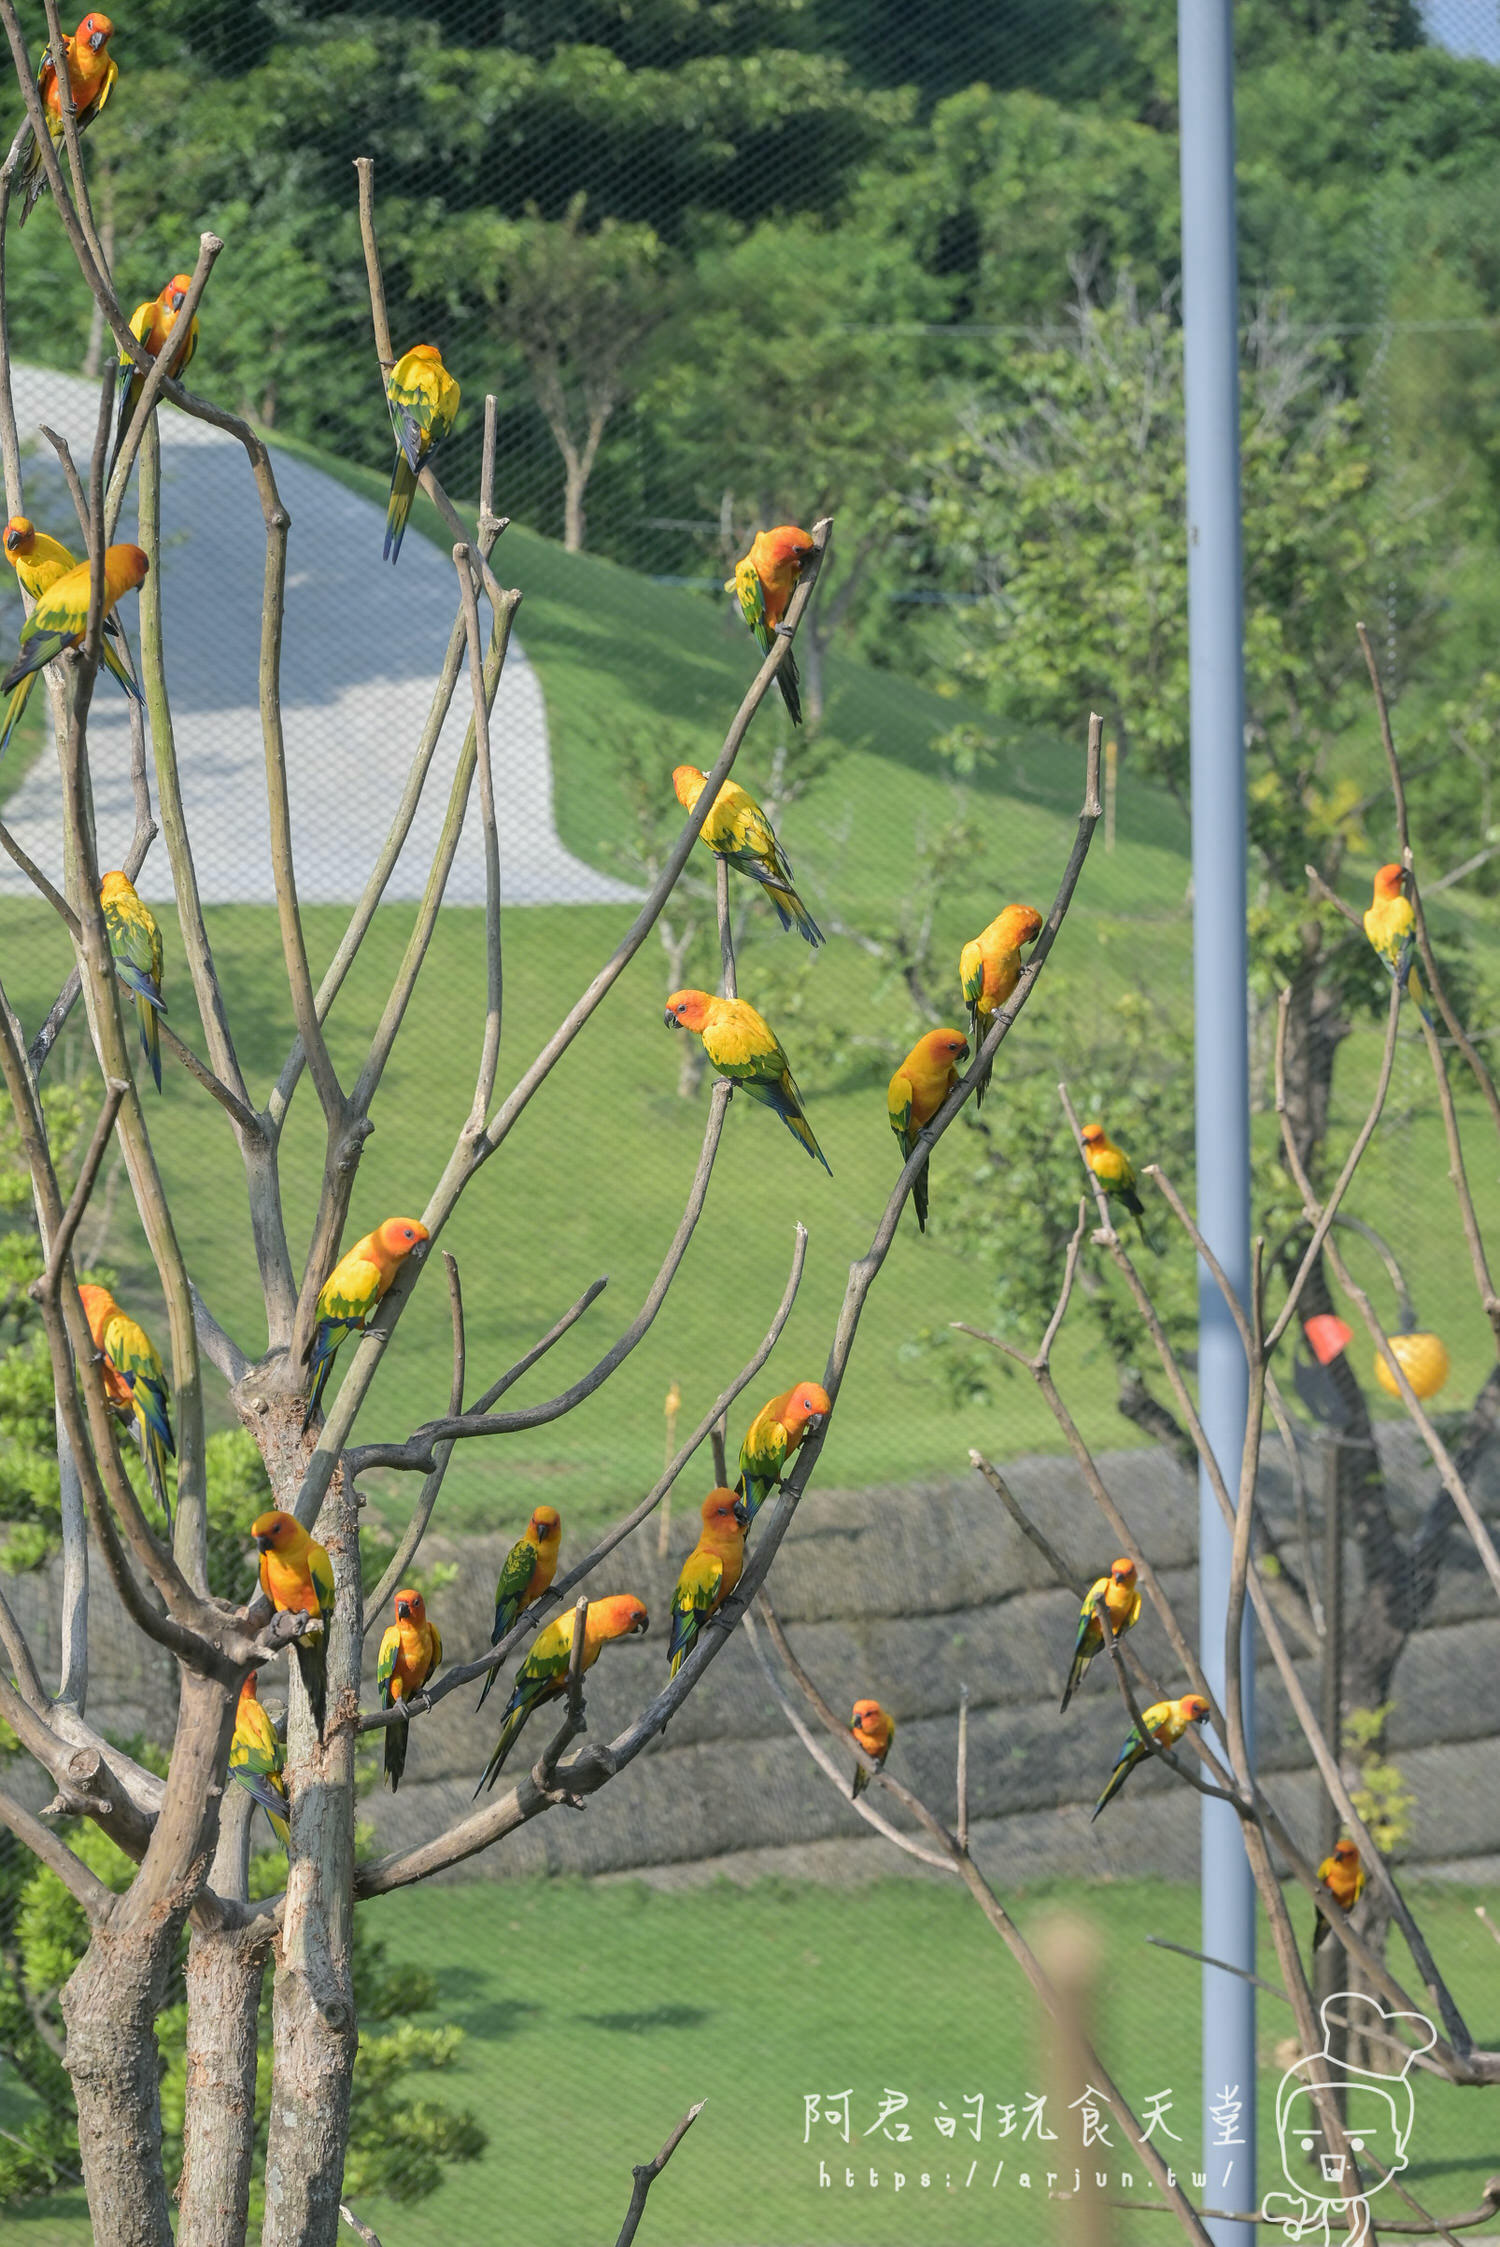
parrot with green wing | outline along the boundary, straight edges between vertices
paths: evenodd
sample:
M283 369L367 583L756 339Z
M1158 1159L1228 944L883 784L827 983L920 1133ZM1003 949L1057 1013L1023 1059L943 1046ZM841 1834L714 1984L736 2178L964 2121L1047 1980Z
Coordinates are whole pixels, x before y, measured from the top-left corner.
M496 1645L514 1626L523 1611L551 1587L559 1555L561 1526L559 1513L549 1505L536 1506L522 1535L509 1550L497 1581L494 1616L489 1644ZM481 1709L496 1677L493 1668L486 1677L477 1706Z
M392 367L385 390L397 448L388 501L383 558L397 562L409 513L422 468L429 463L452 428L460 405L460 385L446 370L438 347L422 343L411 348Z
M939 1027L920 1038L890 1080L888 1088L888 1121L900 1148L904 1166L920 1143L921 1135L958 1082L960 1062L969 1054L968 1042L956 1028ZM929 1202L928 1166L925 1159L912 1184L912 1200L920 1231L925 1233Z
M436 1626L427 1620L422 1593L406 1587L395 1594L394 1621L384 1634L379 1647L377 1683L383 1709L411 1702L432 1678L442 1658L442 1638ZM385 1726L384 1773L393 1793L398 1789L405 1766L409 1729L407 1721Z
M311 1537L293 1515L278 1508L263 1512L252 1524L251 1536L259 1552L259 1584L278 1612L303 1613L313 1618L312 1627L292 1642L320 1740L323 1735L326 1713L326 1632L334 1611L335 1589L332 1563L326 1548Z
M86 631L90 592L90 569L86 560L53 574L48 570L47 581L21 631L19 654L0 684L0 691L9 697L0 731L1 756L27 704L36 673L60 654L79 645ZM104 629L100 652L107 668L133 700L144 702L138 686L112 643L123 638L111 613L124 592L138 588L149 570L148 558L138 546L119 544L105 550ZM13 518L7 528L7 552L11 531L22 518Z
M790 866L773 827L759 804L733 780L724 781L700 830L700 840L730 867L761 884L776 911L783 931L794 928L813 947L823 941L822 934L797 892ZM701 797L707 777L700 769L684 763L673 770L673 788L684 809L691 813Z
M1171 1749L1181 1739L1189 1724L1203 1725L1210 1716L1209 1702L1195 1694L1189 1694L1175 1701L1169 1700L1150 1705L1142 1713L1141 1725L1132 1729L1117 1757L1109 1779L1097 1802L1091 1817L1091 1824L1123 1786L1133 1770L1151 1755L1151 1741L1160 1749Z
M153 1493L164 1515L168 1540L172 1533L172 1516L165 1478L165 1459L175 1456L167 1380L163 1362L145 1330L122 1310L106 1287L84 1282L78 1291L94 1344L101 1354L101 1370L106 1396L113 1411L123 1420L133 1420Z
M567 1686L577 1609L556 1618L538 1634L517 1674L496 1747L475 1790L475 1798L494 1783L526 1721L539 1705L562 1694ZM595 1663L606 1644L647 1631L649 1624L647 1608L633 1595L613 1595L588 1604L581 1661L585 1673Z
M242 1684L229 1754L229 1773L264 1811L283 1850L289 1846L289 1801L284 1777L285 1751L271 1718L258 1699L257 1673L253 1669Z
M669 1676L674 1676L695 1645L702 1626L734 1591L743 1569L745 1510L743 1501L727 1488L716 1488L702 1501L700 1538L681 1570L671 1601L671 1632L668 1650Z
M168 352L165 373L179 381L194 357L199 341L199 321L195 313L184 333L178 334L182 313L192 284L191 276L180 273L172 276L155 298L137 305L128 324L131 333L153 361ZM119 398L114 441L108 468L112 473L132 417L140 401L146 378L129 352L122 348L117 362L116 381Z
M754 1417L742 1442L736 1490L744 1503L746 1527L779 1484L789 1461L807 1437L818 1432L832 1408L827 1391L817 1382L807 1381L768 1401Z
M158 1016L167 1012L161 989L163 969L163 942L157 922L123 871L110 871L101 880L100 899L111 950L120 978L133 993L142 1049L150 1067L159 1094L162 1086Z
M684 1028L699 1034L706 1054L717 1073L779 1116L808 1154L832 1172L807 1120L785 1055L770 1027L753 1007L741 999L720 998L699 990L685 989L669 996L663 1018L670 1029Z
M735 593L744 619L763 655L769 654L791 598L815 547L811 535L792 524L757 533L748 552L736 563L733 577L725 583L725 591ZM788 713L794 726L802 723L799 675L790 649L777 671L777 680Z
M317 1301L318 1322L314 1331L310 1357L311 1389L302 1425L304 1435L321 1402L334 1357L347 1334L364 1330L412 1249L428 1238L428 1229L417 1220L393 1216L357 1242L341 1259L321 1289Z
M1126 1555L1113 1561L1109 1574L1094 1581L1082 1602L1070 1668L1060 1705L1060 1713L1064 1713L1091 1663L1104 1644L1104 1616L1116 1637L1131 1629L1139 1618L1142 1604L1135 1562Z

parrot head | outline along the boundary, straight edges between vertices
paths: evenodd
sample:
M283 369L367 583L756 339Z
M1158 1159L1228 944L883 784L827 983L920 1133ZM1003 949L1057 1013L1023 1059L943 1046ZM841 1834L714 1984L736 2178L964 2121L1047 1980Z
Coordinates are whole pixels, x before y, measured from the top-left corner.
M239 1698L241 1702L248 1701L254 1702L258 1701L258 1673L253 1668L248 1674L241 1686Z
M87 46L93 52L98 53L113 35L115 28L111 19L97 12L91 12L82 19L75 35L75 47Z
M1346 1866L1357 1865L1360 1861L1358 1849L1352 1840L1347 1837L1341 1837L1335 1845L1332 1855L1340 1864Z
M712 1001L709 994L699 990L686 989L670 995L663 1014L666 1026L700 1032L705 1024Z
M98 1345L105 1322L116 1308L111 1292L104 1287L89 1283L79 1285L78 1293L94 1340Z
M115 870L103 874L100 886L100 900L103 905L134 899L136 895L133 885L123 871Z
M418 1220L393 1216L384 1221L376 1230L376 1240L386 1255L395 1261L402 1261L417 1244L428 1239L428 1229Z
M1191 1694L1184 1697L1178 1704L1179 1713L1184 1721L1201 1725L1209 1718L1210 1712L1209 1703L1202 1696Z
M431 344L420 344L412 347L404 356L421 360L428 363L442 365L442 358L440 348Z
M746 1504L727 1488L719 1487L710 1492L703 1502L700 1510L704 1533L722 1534L732 1527L742 1530L745 1526Z
M672 775L674 791L680 804L689 812L693 809L706 782L706 773L688 764L683 764L674 768Z
M632 1595L613 1595L590 1605L586 1630L603 1641L645 1633L649 1627L649 1618L644 1602Z
M144 581L149 572L149 558L141 548L133 544L123 543L109 547L105 553L106 582L111 590L117 581L122 591L138 588Z
M1136 1563L1128 1557L1122 1557L1112 1563L1110 1573L1112 1581L1118 1586L1127 1590L1134 1587L1137 1575Z
M872 1698L858 1700L852 1707L852 1728L857 1731L876 1730L883 1726L885 1719L881 1704Z
M5 527L4 538L7 555L25 557L32 551L35 541L35 526L29 518L19 515L9 519Z
M810 534L794 525L782 525L762 534L772 565L781 567L794 563L799 569L813 552L813 541Z
M299 1538L305 1534L293 1515L280 1509L272 1509L259 1515L251 1526L252 1541L261 1552L284 1552L295 1546Z
M1404 894L1406 879L1406 871L1403 865L1395 862L1381 867L1374 876L1373 893L1376 901L1391 901Z
M1020 904L1011 904L1005 908L999 917L1004 924L1009 940L1017 947L1032 943L1040 933L1043 923L1042 916L1032 907Z
M420 1626L425 1620L425 1604L420 1591L408 1588L398 1591L395 1597L394 1610L397 1621L410 1621Z
M817 1382L803 1382L791 1392L781 1416L783 1427L800 1441L805 1434L816 1433L831 1410L831 1402L825 1389Z
M540 1545L560 1536L560 1516L556 1509L549 1506L537 1506L531 1515L529 1526L532 1536Z
M1080 1136L1086 1149L1097 1149L1105 1145L1107 1136L1103 1124L1091 1123L1082 1127Z
M949 1026L928 1032L920 1043L925 1047L929 1061L936 1065L956 1065L959 1059L967 1057L969 1050L968 1040L962 1032Z
M185 274L177 274L172 277L161 292L159 300L165 309L175 313L180 311L191 286L191 277Z

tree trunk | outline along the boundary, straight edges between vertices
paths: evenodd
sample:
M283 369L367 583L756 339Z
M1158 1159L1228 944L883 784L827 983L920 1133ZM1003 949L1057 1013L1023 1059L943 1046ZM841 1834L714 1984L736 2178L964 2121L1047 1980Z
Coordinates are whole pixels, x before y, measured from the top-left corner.
M579 460L565 460L564 546L567 552L576 553L584 550L586 522L584 507L584 496L588 479L586 470Z
M351 1950L354 1847L353 1777L362 1633L356 1502L337 1477L320 1516L319 1532L335 1567L336 1605L327 1647L327 1743L319 1745L295 1663L291 1667L289 1748L292 1848L283 1929L277 1945L273 2008L273 2071L262 2247L335 2247L357 2041Z
M825 677L824 664L826 636L815 627L812 611L804 620L800 640L796 652L800 659L804 720L808 729L815 731L821 722L825 703Z
M269 1935L194 1931L187 1959L186 2109L177 2247L244 2247L253 2161L258 2017Z
M181 1915L154 1926L140 1924L118 1935L108 1926L96 1931L85 1955L60 1995L67 2030L66 2061L77 2103L79 2147L95 2247L171 2247L172 2237L162 2159L155 2019L163 2004Z

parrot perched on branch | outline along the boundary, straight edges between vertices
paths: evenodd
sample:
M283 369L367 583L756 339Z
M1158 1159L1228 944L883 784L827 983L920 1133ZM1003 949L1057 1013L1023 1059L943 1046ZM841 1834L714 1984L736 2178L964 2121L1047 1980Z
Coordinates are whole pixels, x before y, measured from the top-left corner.
M162 1091L158 1015L167 1012L161 989L163 966L163 943L158 923L123 871L111 871L102 876L100 900L111 950L120 978L134 994L142 1050L150 1065L157 1090Z
M962 992L968 1009L971 1039L977 1054L995 1016L1013 994L1022 969L1019 947L1033 943L1043 928L1042 917L1032 906L1011 903L974 939L963 946L959 962ZM976 1082L976 1105L981 1103L992 1073L991 1063Z
M62 653L79 645L86 631L90 592L90 567L85 560L53 579L22 626L18 657L0 682L0 692L10 696L0 733L1 755L27 702L33 676ZM107 667L136 701L143 701L140 691L109 643L107 623L114 606L126 591L137 589L149 571L147 555L135 545L119 544L107 548L104 559L106 633L101 651Z
M103 1382L108 1403L123 1421L133 1419L154 1496L163 1513L169 1541L172 1533L172 1515L165 1482L165 1460L175 1455L165 1368L156 1348L140 1325L122 1310L107 1288L84 1282L78 1291L94 1344L101 1353Z
M314 1331L310 1356L311 1390L302 1425L304 1435L321 1401L335 1354L349 1331L363 1332L412 1248L428 1238L427 1228L417 1220L394 1216L357 1242L340 1260L321 1289L317 1301L318 1323Z
M326 1630L334 1609L335 1593L332 1564L326 1549L314 1540L290 1513L275 1508L260 1515L252 1525L251 1536L260 1553L259 1571L260 1585L278 1612L304 1613L315 1619L312 1627L292 1643L321 1742L326 1714Z
M832 1407L827 1392L817 1382L805 1382L767 1402L753 1419L741 1445L737 1491L744 1503L747 1528L766 1499L778 1487L787 1464L805 1439L819 1430Z
M917 1148L920 1135L959 1080L959 1063L970 1053L967 1039L955 1028L941 1027L922 1036L890 1080L888 1091L888 1118L905 1163ZM925 1232L928 1209L928 1169L925 1159L913 1182L913 1203L920 1231Z
M164 286L156 298L142 302L135 309L128 324L132 334L154 361L171 346L165 372L169 377L180 380L194 356L199 343L199 322L195 312L185 335L173 342L193 277L177 273ZM116 382L121 395L117 413L116 430L108 467L111 474L131 419L140 399L146 378L128 352L122 350L117 363Z
M522 1612L551 1587L559 1555L561 1526L559 1512L545 1504L534 1509L525 1531L508 1552L497 1581L490 1645L495 1646L515 1624ZM484 1682L477 1708L482 1708L497 1674L491 1669Z
M1105 1643L1101 1607L1107 1614L1113 1632L1117 1637L1134 1626L1141 1612L1142 1596L1137 1586L1137 1568L1133 1560L1125 1556L1113 1562L1109 1574L1096 1580L1090 1587L1082 1604L1070 1669L1060 1704L1060 1713L1065 1712L1088 1667Z
M285 1750L269 1715L258 1701L257 1673L252 1669L241 1688L229 1754L229 1772L265 1812L276 1837L285 1850L289 1843L289 1802L284 1778Z
M894 1740L896 1729L895 1721L877 1700L867 1697L856 1702L852 1709L851 1730L856 1743L883 1768ZM851 1799L856 1799L867 1788L871 1774L863 1764L856 1764L851 1790Z
M1168 1700L1153 1704L1142 1712L1142 1727L1133 1727L1117 1758L1110 1777L1092 1813L1091 1823L1098 1817L1106 1805L1120 1790L1131 1773L1152 1752L1142 1731L1161 1748L1168 1749L1176 1745L1190 1723L1202 1725L1210 1715L1209 1703L1198 1695L1190 1694L1175 1701Z
M734 1591L743 1569L745 1511L744 1502L728 1489L716 1488L702 1501L700 1538L681 1569L671 1600L671 1632L668 1650L669 1676L674 1676L695 1645L702 1626Z
M771 1029L753 1007L743 1000L717 997L699 990L685 989L669 996L663 1017L669 1029L685 1028L700 1035L706 1055L718 1074L779 1115L806 1151L832 1173L808 1123L785 1054Z
M460 386L445 368L439 349L427 343L412 347L393 365L387 381L386 396L397 448L388 501L383 556L394 564L398 560L406 523L421 470L433 458L453 426L460 405Z
M1426 1004L1421 981L1412 964L1416 941L1416 911L1407 890L1407 872L1401 864L1393 863L1381 867L1374 876L1372 903L1363 916L1363 926L1369 942L1399 988L1410 991L1428 1028L1435 1026Z
M63 577L81 565L68 548L46 534L38 532L30 518L15 516L7 522L4 532L4 550L15 569L21 588L35 604ZM128 693L138 698L136 684L117 651L126 644L118 618L109 614L105 619L101 651L104 663ZM0 756L26 705L37 677L33 671L17 686L0 735Z
M408 1588L396 1592L394 1608L395 1620L382 1637L379 1650L377 1680L382 1707L388 1709L401 1702L410 1703L430 1680L442 1658L442 1640L436 1626L428 1621L421 1592ZM406 1721L385 1726L384 1771L393 1793L398 1789L405 1765L409 1728Z
M93 10L80 21L74 34L63 36L62 45L78 134L82 135L105 106L118 76L118 66L107 50L115 27L109 17ZM61 148L63 140L62 90L50 45L44 53L36 77L50 139ZM22 197L20 223L23 227L48 183L39 144L32 132L19 175Z
M1144 1206L1136 1189L1136 1175L1128 1156L1110 1137L1102 1124L1090 1123L1083 1127L1080 1134L1088 1167L1110 1198L1119 1202L1135 1219L1142 1243L1155 1248L1146 1231L1144 1220Z
M1354 1842L1347 1837L1341 1837L1335 1845L1333 1852L1318 1865L1318 1880L1327 1886L1342 1911L1347 1915L1353 1910L1363 1892L1366 1876L1360 1852ZM1327 1940L1330 1930L1328 1921L1319 1913L1315 1920L1312 1945L1314 1952Z
M763 655L770 652L793 592L815 548L811 535L792 524L757 533L747 554L736 563L733 577L725 583L724 591L736 594L744 618ZM789 650L777 673L778 684L792 724L801 725L800 683L793 653Z
M548 1624L537 1636L517 1674L496 1747L475 1791L475 1797L494 1783L517 1737L536 1706L565 1692L577 1610L571 1610ZM613 1595L590 1603L586 1613L582 1669L586 1672L595 1662L606 1643L647 1631L650 1622L643 1602L630 1595Z
M700 832L700 840L726 864L761 884L773 905L783 930L794 928L814 948L823 941L822 934L796 890L790 866L768 817L747 791L731 779L723 782ZM708 776L698 768L685 764L675 767L672 777L676 797L687 812L695 810Z

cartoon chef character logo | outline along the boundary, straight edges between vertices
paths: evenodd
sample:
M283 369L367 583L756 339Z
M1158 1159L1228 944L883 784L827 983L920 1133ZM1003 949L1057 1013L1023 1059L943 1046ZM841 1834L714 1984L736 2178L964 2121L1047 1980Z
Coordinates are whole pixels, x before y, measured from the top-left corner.
M1364 2247L1370 2236L1368 2199L1407 2166L1407 2146L1414 2118L1414 2096L1408 2073L1414 2061L1437 2042L1432 2022L1417 2012L1387 2013L1375 1999L1352 1992L1334 1992L1319 2009L1324 2031L1323 2048L1296 2061L1283 2075L1277 2090L1276 2119L1283 2174L1292 2193L1267 2193L1261 2210L1266 2222L1279 2226L1288 2240L1330 2243L1337 2233L1344 2247ZM1342 2096L1346 2150L1328 2145L1316 2095L1325 2090ZM1375 2055L1369 2067L1354 2066L1332 2051L1333 2036L1344 2027ZM1315 2168L1323 2189L1308 2192L1308 2166Z

